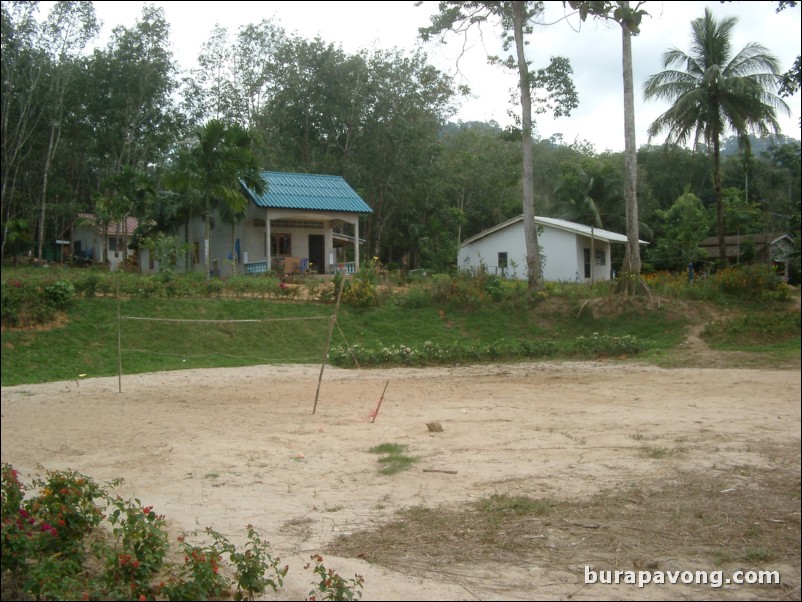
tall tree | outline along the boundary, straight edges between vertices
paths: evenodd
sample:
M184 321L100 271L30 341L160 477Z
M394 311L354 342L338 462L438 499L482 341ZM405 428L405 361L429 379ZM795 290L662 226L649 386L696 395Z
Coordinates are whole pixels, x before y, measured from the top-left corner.
M233 59L234 51L230 43L227 29L217 25L212 30L209 40L203 44L201 53L198 57L198 68L192 71L190 76L185 81L185 88L183 96L184 109L194 124L201 124L210 119L241 119L240 94L235 82L236 78L234 72L237 64Z
M686 192L677 199L668 211L657 211L661 236L654 248L650 250L650 256L652 261L661 267L673 269L682 269L690 263L695 263L699 257L699 243L708 236L710 221L700 199L686 188Z
M174 170L165 176L169 187L180 192L195 192L200 199L205 223L204 250L205 275L209 277L211 265L209 244L212 213L219 210L229 215L241 214L247 203L242 184L259 194L263 194L265 184L260 175L257 162L251 150L251 139L247 131L237 124L228 124L219 120L213 120L196 130L197 139L194 145L179 156Z
M39 47L40 27L35 15L39 4L3 1L0 5L1 28L0 49L0 59L2 67L2 84L0 122L0 161L2 165L0 176L0 203L3 225L2 249L5 256L6 242L12 240L17 247L13 251L19 251L19 241L33 242L32 232L21 233L22 227L29 228L33 222L32 214L23 210L31 203L17 202L14 196L19 197L18 176L24 172L22 164L32 152L33 140L42 121L47 99L46 91L49 56Z
M783 97L788 97L792 96L799 91L802 84L802 56L798 55L795 60L793 66L783 73L781 81L779 94ZM796 1L784 0L780 0L775 12L779 13L788 8L794 8L798 4ZM802 116L799 121L801 127L802 125Z
M132 233L128 228L128 216L145 216L147 205L156 193L151 181L145 173L137 171L129 167L123 167L119 173L105 182L105 195L101 194L96 195L96 202L97 214L107 216L107 221L115 224L115 257L119 258L122 251L121 267L127 263L127 251ZM104 224L104 233L109 229Z
M89 81L85 84L88 89L83 99L84 111L84 127L92 132L93 150L98 159L98 180L103 181L116 177L125 166L143 172L150 165L163 163L166 154L176 138L180 123L172 96L177 87L176 70L170 48L170 29L164 15L164 9L147 6L131 28L116 27L106 48L95 51L89 63Z
M471 27L492 20L499 22L502 29L503 50L508 51L514 46L514 55L510 55L505 64L509 67L516 68L518 73L521 114L521 123L523 211L528 278L528 288L531 292L541 287L541 270L535 218L534 172L532 125L532 97L533 87L540 86L548 92L547 102L552 105L557 116L568 115L577 104L575 91L570 76L567 60L560 57L552 58L550 67L537 72L534 78L530 72L525 53L525 36L533 32L533 19L543 12L543 2L515 1L476 1L464 2L453 0L439 2L439 13L431 17L431 26L419 29L422 39L427 40L433 35L449 32L464 33Z
M500 127L475 122L447 125L441 136L438 158L441 174L437 181L449 207L460 217L456 239L457 246L463 240L499 223L520 214L521 206L519 185L521 177L521 161L519 136L512 139L507 138ZM453 266L453 256L448 264Z
M632 30L623 20L621 24L622 36L622 66L624 87L625 161L624 194L627 219L627 240L622 272L637 275L641 272L641 263L639 241L637 190L637 151L635 134L634 89L632 67ZM625 0L622 4L626 11L630 9L629 2Z
M78 68L78 57L90 40L94 38L99 30L93 4L82 2L62 1L56 3L42 27L44 44L51 57L53 68L49 94L50 106L46 116L49 135L42 171L42 186L40 212L38 230L38 244L37 257L43 260L43 249L45 234L45 221L48 198L48 184L52 164L61 139L65 95L70 82Z
M282 28L269 20L263 20L257 24L249 24L241 27L232 39L227 30L218 26L212 32L198 57L198 68L192 70L185 79L182 94L183 108L192 124L201 124L210 119L224 119L239 123L249 131L254 138L257 154L272 153L272 146L281 139L268 143L264 138L267 133L264 123L265 107L283 88L278 76L285 57L292 57L291 42Z
M447 77L429 64L424 54L418 52L408 55L398 50L377 50L364 54L368 74L360 104L363 110L354 114L361 126L351 134L351 149L343 162L344 174L355 182L374 211L367 220L365 234L370 249L386 262L401 260L419 238L431 198L431 183L438 176L434 159L438 152L438 135L452 109L453 88ZM351 119L343 119L343 126L351 123Z
M628 0L614 2L586 2L572 1L568 3L578 10L583 21L590 13L600 18L611 19L620 24L622 35L622 61L624 104L624 137L625 141L624 162L624 196L626 212L626 223L627 243L621 272L637 276L641 271L639 212L637 190L637 150L635 134L634 89L632 66L632 36L639 34L639 26L645 11L641 10L642 2L638 2L633 9ZM636 293L645 290L645 286L634 278L628 278L623 281L624 291Z
M31 224L37 222L37 257L43 256L49 192L52 187L50 182L67 112L65 100L72 82L81 67L80 54L99 29L92 3L62 1L53 4L45 20L41 22L37 19L38 3L2 2L2 212L7 223L13 216L27 215ZM20 177L26 180L25 198L15 201ZM37 207L38 219L33 218L33 206Z
M695 146L702 139L712 151L714 192L716 205L716 222L721 262L726 263L724 215L722 198L720 146L722 135L731 128L743 144L748 144L748 132L756 132L762 135L781 131L776 116L777 109L790 114L788 106L773 92L779 84L779 62L762 44L750 43L733 56L732 35L738 18L730 17L717 21L710 10L706 8L704 17L691 22L691 50L687 53L675 48L668 50L663 57L664 67L684 67L684 69L668 69L648 78L644 86L645 98L672 101L672 106L652 123L648 131L650 137L667 130L667 144L673 143L684 144L693 136Z

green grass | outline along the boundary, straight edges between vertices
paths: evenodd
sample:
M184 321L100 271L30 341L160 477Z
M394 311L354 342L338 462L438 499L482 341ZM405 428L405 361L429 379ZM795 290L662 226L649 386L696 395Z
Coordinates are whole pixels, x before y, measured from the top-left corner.
M715 349L730 350L742 350L750 348L757 348L761 350L799 348L800 340L800 314L798 310L792 312L774 309L763 310L756 308L748 313L733 318L714 321L706 327L702 335L709 345Z
M121 316L222 320L284 320L288 318L316 318L311 320L226 323L222 324L120 320L122 373L126 374L194 368L229 367L276 363L317 363L323 359L331 307L316 304L220 299L134 299L121 302ZM62 380L75 380L82 374L93 377L117 375L117 302L110 298L77 299L64 323L46 329L8 330L2 333L2 386Z
M364 365L420 365L547 358L637 357L640 361L660 362L669 351L677 350L694 318L667 303L655 308L631 308L609 315L578 311L584 289L566 286L566 297L557 297L558 289L552 287L548 296L534 305L487 301L463 308L447 303L407 308L388 302L378 307L358 308L342 304L332 342L332 362L344 356L333 353L347 344L364 348ZM158 322L124 319L120 321L122 374L156 371L285 363L317 363L322 362L333 304L258 297L127 297L120 302L120 314L125 317L153 317L183 320L260 320L217 324L202 322ZM118 302L110 295L108 275L79 271L57 273L19 272L19 278L44 278L43 283L72 274L78 279L99 278L101 294L94 297L78 296L66 313L52 325L29 329L4 329L2 333L2 386L117 375L118 365ZM715 323L704 336L712 348L748 350L754 367L800 363L799 311L793 311L761 306L728 307L728 313L737 315L725 323ZM126 273L121 279L127 291L135 291L154 279ZM616 339L630 337L636 341L634 352L616 345ZM415 351L405 356L385 352L401 346ZM4 279L16 278L16 271L4 268ZM204 284L188 278L181 286ZM354 365L347 357L336 365ZM442 354L425 351L437 348Z
M373 447L368 450L369 453L378 454L382 454L378 461L382 466L379 471L381 474L390 475L400 472L409 468L418 461L418 458L406 455L405 452L408 445L385 443Z
M373 447L368 450L369 453L378 454L390 454L397 455L402 453L406 450L407 446L400 444L385 443Z
M291 302L259 299L197 298L183 299L135 298L122 301L119 310L122 317L152 317L191 320L284 320L288 318L315 318L310 320L233 323L224 324L120 320L122 373L126 374L195 368L230 367L277 363L317 363L322 361L333 306L310 302ZM572 340L580 333L591 330L620 335L644 332L648 345L662 345L678 331L682 331L682 323L663 317L603 320L578 325L572 314L543 315L534 310L490 307L479 310L449 310L443 320L435 307L407 309L389 305L364 309L341 306L332 345L396 345L422 348L427 341L442 345L494 346L499 340L551 341ZM77 298L64 320L55 325L36 329L6 329L2 334L2 386L75 379L84 373L88 378L117 375L117 302L110 297Z

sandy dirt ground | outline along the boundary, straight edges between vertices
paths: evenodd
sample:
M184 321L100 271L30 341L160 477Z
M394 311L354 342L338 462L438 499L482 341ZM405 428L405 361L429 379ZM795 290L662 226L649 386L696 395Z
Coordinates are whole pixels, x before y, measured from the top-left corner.
M156 373L122 377L122 393L115 377L2 388L2 459L29 477L38 469L75 469L102 483L122 476L121 496L137 498L166 516L174 533L212 527L238 544L245 540L245 525L252 524L291 568L279 599L304 599L314 576L302 566L337 536L370 528L388 521L398 509L463 503L497 493L563 500L581 499L611 487L658 483L686 470L699 473L743 465L770 467L760 445L799 450L800 434L800 370L666 369L626 362L583 363L536 363L424 369L325 370L316 413L312 414L320 366L276 366ZM705 599L746 596L735 587L718 589L692 585L638 587L584 585L583 560L574 556L562 566L519 566L471 581L460 578L460 572L392 571L359 559L326 556L326 564L344 576L365 575L364 599L426 600L473 599ZM379 475L377 457L367 449L382 443L401 443L419 460L411 469L394 475ZM778 564L788 588L799 593L799 564ZM643 453L645 442L671 449L681 446L683 453L657 460ZM386 385L386 393L375 423L369 420ZM430 432L426 423L440 422L443 432Z

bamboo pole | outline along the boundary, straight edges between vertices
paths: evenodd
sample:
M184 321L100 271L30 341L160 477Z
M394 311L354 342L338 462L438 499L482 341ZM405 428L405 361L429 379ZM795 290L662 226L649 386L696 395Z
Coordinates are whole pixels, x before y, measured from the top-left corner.
M335 325L344 287L345 279L345 275L343 273L336 301L334 314L330 318L328 335L319 375L312 414L315 414L318 403L322 379L326 363L327 363L334 326Z
M120 295L119 272L119 266L116 275L116 286L117 308L117 347L118 381L118 393L121 393L122 358L121 355L121 302Z

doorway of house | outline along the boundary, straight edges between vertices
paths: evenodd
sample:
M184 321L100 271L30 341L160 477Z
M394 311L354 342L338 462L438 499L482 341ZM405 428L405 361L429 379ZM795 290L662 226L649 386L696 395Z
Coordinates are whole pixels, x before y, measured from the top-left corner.
M325 273L325 240L323 235L313 234L315 235L309 235L309 261L314 267L310 270L320 274Z

